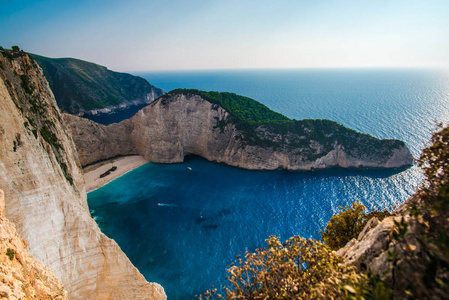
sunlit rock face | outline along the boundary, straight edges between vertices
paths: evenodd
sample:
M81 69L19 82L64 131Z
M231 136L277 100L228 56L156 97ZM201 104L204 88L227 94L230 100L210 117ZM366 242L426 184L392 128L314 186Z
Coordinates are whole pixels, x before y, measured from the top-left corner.
M132 139L139 153L149 160L155 162L166 163L183 161L186 155L198 155L210 160L247 169L270 170L277 169L300 170L322 169L332 167L357 168L393 168L406 166L412 164L412 157L407 147L403 145L393 149L384 151L381 155L372 151L358 151L357 155L348 153L336 140L331 149L325 150L324 146L310 136L300 136L294 133L281 134L272 131L269 126L261 125L256 127L253 134L260 142L249 142L248 133L240 129L233 123L229 113L221 107L204 100L201 96L180 93L157 100L152 104L139 111L131 120L132 126ZM293 143L294 139L307 139L306 146L298 147ZM261 144L267 141L272 145L267 147ZM389 141L385 141L385 147L387 149ZM355 138L362 134L354 133ZM311 132L305 128L306 133Z
M27 243L19 237L16 231L15 225L7 220L4 214L4 208L5 202L3 190L0 190L0 283L0 298L13 299L50 299L67 300L67 292L59 281L46 266L39 262L27 252Z
M290 122L295 131L283 131L264 124L242 129L235 124L230 113L219 105L210 102L195 94L169 93L141 110L133 117L120 123L105 126L75 116L65 115L66 120L71 128L82 165L119 155L140 154L150 161L158 163L173 163L182 162L187 155L198 155L209 160L247 169L268 170L278 169L301 170L323 169L332 167L355 168L398 168L411 165L413 159L407 146L400 141L388 140L380 140L361 134L330 121L314 120ZM337 132L321 127L317 129L315 124L329 124L336 128Z
M147 282L125 255L114 241L105 236L91 217L87 205L83 174L81 169L76 150L68 129L64 123L52 93L38 65L27 54L17 51L2 51L0 58L0 187L5 193L5 216L15 224L19 234L28 244L29 253L48 267L64 286L70 299L166 299L164 292L159 285Z

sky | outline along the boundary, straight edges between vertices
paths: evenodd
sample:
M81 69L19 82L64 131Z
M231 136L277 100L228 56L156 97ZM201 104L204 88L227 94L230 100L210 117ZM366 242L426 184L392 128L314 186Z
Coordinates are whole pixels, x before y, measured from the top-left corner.
M177 70L284 68L351 68L416 67L449 68L449 0L297 0L221 0L126 0L42 0L38 1L0 0L0 45L7 49L16 44L25 51L50 57L72 57L97 63L116 71L144 71Z

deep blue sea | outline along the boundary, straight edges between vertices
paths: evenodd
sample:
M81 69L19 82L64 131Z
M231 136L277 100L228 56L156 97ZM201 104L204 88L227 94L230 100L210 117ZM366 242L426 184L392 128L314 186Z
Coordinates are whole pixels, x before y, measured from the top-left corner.
M386 208L402 202L414 192L422 177L416 166L405 170L347 170L337 169L309 172L269 171L248 171L210 162L198 157L187 157L185 163L167 165L149 163L88 194L88 200L91 212L104 233L115 240L148 281L158 282L164 287L169 299L192 299L213 286L219 287L226 282L226 267L235 261L236 256L265 246L265 240L271 235L279 236L283 241L294 235L320 239L319 231L339 208L358 199L368 207ZM401 139L406 142L414 156L418 157L437 122L449 122L449 73L444 71L417 69L397 69L335 70L275 70L160 72L138 74L154 85L167 91L177 88L195 88L203 90L226 91L248 96L291 118L331 119L356 130L381 138ZM119 115L113 115L106 123L123 118Z

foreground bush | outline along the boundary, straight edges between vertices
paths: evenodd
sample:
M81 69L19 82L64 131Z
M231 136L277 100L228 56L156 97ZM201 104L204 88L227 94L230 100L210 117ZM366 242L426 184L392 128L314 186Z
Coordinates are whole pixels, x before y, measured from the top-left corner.
M230 267L228 271L229 275L228 280L230 285L224 288L226 292L225 296L218 295L215 290L207 292L203 298L208 299L223 298L230 299L359 299L364 296L368 299L387 299L387 297L373 297L371 281L376 282L376 278L357 274L354 268L343 263L341 258L339 257L323 243L312 239L308 240L297 236L291 238L282 245L277 237L272 236L267 240L268 246L263 249L259 249L254 253L246 253L245 259L238 259L238 265ZM384 293L383 289L379 289L380 294Z
M324 232L320 231L323 240L330 249L337 250L345 246L351 239L356 238L363 229L367 223L372 217L376 217L382 220L386 217L392 215L386 210L381 211L379 210L375 210L367 214L364 213L366 207L358 201L348 205L344 208L340 206L340 211L329 220Z
M432 135L431 142L423 151L418 162L419 167L424 171L425 180L413 199L410 210L411 220L405 224L397 224L395 239L400 243L397 248L407 246L407 234L413 234L417 236L418 245L414 251L407 251L397 259L403 261L403 267L393 270L399 279L406 283L401 286L394 287L396 294L400 297L411 299L449 299L449 126L444 128L440 125L439 130Z
M358 234L362 231L367 222L366 215L362 212L367 208L357 200L357 202L348 205L344 208L340 206L340 211L330 219L324 232L320 231L323 240L330 249L337 250L343 247L353 238L357 238Z

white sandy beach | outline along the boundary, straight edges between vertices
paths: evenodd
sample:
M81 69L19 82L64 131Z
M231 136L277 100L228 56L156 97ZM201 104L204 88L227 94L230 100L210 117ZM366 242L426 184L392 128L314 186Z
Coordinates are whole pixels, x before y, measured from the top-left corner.
M136 156L128 156L116 158L91 165L87 167L83 168L85 181L86 185L86 192L90 192L106 184L111 181L136 168L149 162L142 156L134 155ZM100 179L100 175L110 170L113 166L118 168L116 170L111 172L110 174Z

